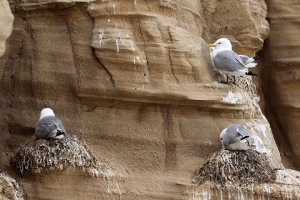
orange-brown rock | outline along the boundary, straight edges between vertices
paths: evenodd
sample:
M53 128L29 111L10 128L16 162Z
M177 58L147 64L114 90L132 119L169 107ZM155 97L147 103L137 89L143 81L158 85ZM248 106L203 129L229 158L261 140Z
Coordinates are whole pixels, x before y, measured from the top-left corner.
M23 200L23 194L21 189L17 181L8 175L2 172L0 172L0 199L3 200L8 200L12 199L17 200Z
M0 56L2 56L5 51L5 44L6 40L10 35L12 31L13 27L12 28L14 17L11 12L10 7L10 6L7 0L4 0L0 2L0 11L1 9L0 16L0 25L1 29L0 36ZM4 69L0 68L1 71ZM1 76L1 72L0 74Z
M108 198L137 199L189 199L195 194L201 194L202 186L193 188L192 180L193 172L202 165L210 154L221 148L219 137L221 130L232 123L243 124L249 131L253 140L253 149L265 154L274 168L282 168L280 155L267 120L261 112L251 79L239 79L237 85L227 85L218 83L219 73L213 66L206 42L212 43L217 37L228 37L234 43L234 49L240 53L253 55L262 48L263 43L270 31L266 19L267 9L263 0L254 1L244 0L238 3L230 1L166 0L129 0L125 1L109 0L86 2L64 0L54 1L23 1L9 0L15 17L14 30L7 44L7 51L0 61L1 70L0 89L0 126L2 131L0 167L15 176L11 167L7 165L10 156L20 145L29 141L32 134L41 109L45 107L51 107L64 124L67 132L72 135L76 135L87 144L101 163L107 163L116 175L110 182L99 178L92 179L77 171L62 171L53 173L27 174L21 182L26 198L31 199L59 198L64 199L79 197L83 199ZM298 189L298 182L294 180L289 183L282 180L278 187L285 187L288 183L294 189ZM258 185L257 196L276 197L264 193ZM218 199L218 194L210 190L204 190L214 199ZM299 197L297 192L282 189L289 194Z
M300 150L298 140L298 134L300 126L299 121L299 112L300 106L299 102L300 88L299 82L300 62L300 57L299 53L300 47L300 41L298 36L300 32L298 27L300 16L298 9L300 6L300 1L287 1L283 3L282 1L266 1L268 4L268 16L270 23L270 27L272 31L269 38L267 40L261 53L263 58L263 62L262 75L261 79L263 92L266 100L266 114L273 128L274 137L277 139L277 144L283 157L287 157L289 161L290 166L299 169L300 165L300 158L299 160Z

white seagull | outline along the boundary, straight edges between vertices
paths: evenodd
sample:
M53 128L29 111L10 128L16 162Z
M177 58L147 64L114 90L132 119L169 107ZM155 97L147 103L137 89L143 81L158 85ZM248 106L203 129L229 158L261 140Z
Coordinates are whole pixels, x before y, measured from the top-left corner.
M220 137L221 142L223 147L224 148L228 150L246 150L250 148L251 146L251 139L249 134L247 130L242 126L238 124L232 124L227 128L226 128L221 132Z
M214 63L216 67L217 68L222 71L225 71L227 75L227 84L228 82L228 74L233 75L244 75L257 76L257 74L255 74L248 70L247 66L246 65L250 63L245 64L241 57L236 53L232 50L232 46L230 41L226 38L220 38L213 44L209 44L208 47L214 47L214 48L211 52L212 58ZM245 62L249 62L250 60L248 61L249 57L248 56L246 61L245 59Z
M252 68L257 66L257 63L254 63L255 61L260 60L259 56L249 57L245 55L239 55L239 56L242 60L244 64L247 68ZM216 48L208 45L212 45L215 45L213 44L212 44L207 45L210 47L210 52L211 58L212 56L213 58L212 53L215 49Z
M36 133L32 136L32 140L45 139L53 138L54 139L61 139L66 137L66 132L62 122L58 117L56 117L52 109L50 108L43 108L40 114L40 118L36 125L35 132Z

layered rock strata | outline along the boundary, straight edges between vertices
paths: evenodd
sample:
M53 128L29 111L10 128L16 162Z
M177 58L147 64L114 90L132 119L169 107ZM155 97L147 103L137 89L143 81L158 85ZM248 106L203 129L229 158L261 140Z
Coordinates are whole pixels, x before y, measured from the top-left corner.
M219 137L221 130L232 123L243 124L249 131L253 140L253 149L265 154L274 168L282 169L280 156L268 122L261 112L251 79L241 79L238 85L226 85L218 83L219 72L214 68L206 44L220 37L228 37L233 41L235 50L242 54L253 55L260 49L269 33L268 23L265 19L266 13L266 4L262 1L242 1L237 4L231 1L161 0L150 1L142 0L104 0L92 2L64 1L17 1L11 0L10 5L15 16L14 31L7 44L7 52L0 60L1 65L0 108L3 112L0 116L0 125L3 135L0 139L2 145L0 167L12 173L12 169L7 164L10 156L19 146L30 139L41 108L50 106L62 120L69 134L77 135L86 142L100 162L107 163L117 175L109 181L87 178L77 171L26 175L22 181L26 197L32 199L41 199L58 196L62 199L77 197L89 199L113 198L132 199L187 199L201 191L199 187L193 188L192 175L205 161L210 154L221 148ZM294 180L291 187L297 189L299 184ZM263 190L258 189L257 195L264 195ZM210 192L215 200L219 198L217 194ZM294 191L289 192L293 195L297 195Z
M299 52L300 48L299 33L299 23L300 15L298 11L300 5L300 1L288 1L284 2L280 1L266 1L268 5L268 18L270 22L270 27L272 31L269 38L266 41L263 49L260 54L263 58L262 77L261 75L263 92L266 100L266 114L273 128L274 137L278 140L277 144L281 151L283 157L288 157L286 163L287 167L293 167L299 170L300 164L299 156L300 154L299 144L297 139L300 126L299 121L299 94L299 81L300 59Z
M1 20L0 21L1 32L0 33L0 56L2 56L4 54L5 50L5 44L6 40L10 35L12 31L13 27L12 28L14 17L11 12L10 6L8 2L9 1L4 0L0 2L0 11L1 9L0 16ZM0 69L2 72L1 68Z

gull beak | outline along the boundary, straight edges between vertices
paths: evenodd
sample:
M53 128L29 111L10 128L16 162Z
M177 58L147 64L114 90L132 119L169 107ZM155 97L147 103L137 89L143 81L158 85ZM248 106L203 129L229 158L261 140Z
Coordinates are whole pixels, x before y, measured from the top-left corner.
M207 47L216 47L216 45L214 44L208 44Z

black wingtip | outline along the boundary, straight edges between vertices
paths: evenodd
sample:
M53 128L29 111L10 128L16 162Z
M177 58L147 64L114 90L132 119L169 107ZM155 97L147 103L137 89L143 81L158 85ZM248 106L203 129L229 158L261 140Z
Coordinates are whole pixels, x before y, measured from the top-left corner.
M241 138L241 140L249 138L249 136L245 136Z
M65 135L65 132L58 130L56 134L56 136Z
M258 56L255 56L253 57L254 61L256 61L261 59L263 59Z
M250 71L246 72L246 75L253 76L258 76L258 74L256 74Z

